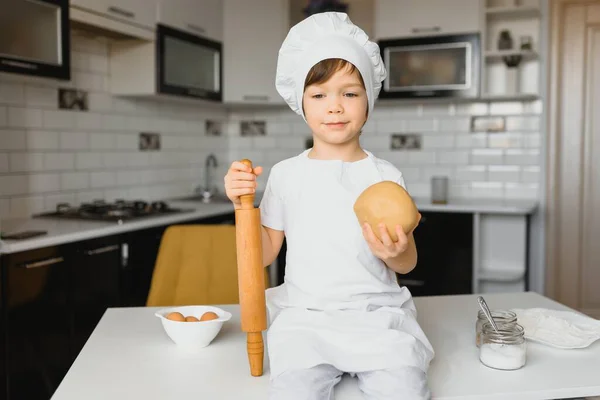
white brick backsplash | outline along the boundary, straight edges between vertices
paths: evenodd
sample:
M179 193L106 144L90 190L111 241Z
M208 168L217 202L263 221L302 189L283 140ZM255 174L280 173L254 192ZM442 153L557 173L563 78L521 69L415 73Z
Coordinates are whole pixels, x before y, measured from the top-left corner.
M438 121L433 118L426 118L422 119L407 120L407 131L416 133L423 132L430 132L438 130Z
M116 172L101 171L103 172L90 172L90 186L93 188L100 188L112 186L116 184Z
M58 100L58 94L57 89L53 88L37 86L25 86L25 103L29 106L36 106L48 108L57 108Z
M496 182L519 182L521 169L517 166L510 166L490 165L488 168L488 180Z
M411 164L417 164L428 165L436 163L436 152L430 151L409 151L405 153L407 153L409 162Z
M0 129L0 150L18 150L26 148L26 135L24 131L20 130L4 130Z
M469 132L471 122L469 117L456 117L452 118L444 118L438 119L438 129L443 132Z
M512 116L506 118L506 130L527 130L540 131L540 118L537 116Z
M9 171L9 154L5 153L0 153L0 173L5 173Z
M75 127L75 119L76 115L75 112L58 110L57 111L49 110L44 110L42 115L43 127L50 129L70 129Z
M108 91L109 76L108 50L111 39L83 36L74 30L72 37L72 80L64 81L0 74L0 216L26 216L53 208L58 201L78 204L98 199L135 198L146 200L190 194L204 179L204 162L208 154L215 153L220 163L214 178L220 184L231 162L236 159L249 158L265 168L265 175L259 181L259 187L264 189L270 168L278 162L301 153L311 133L306 123L288 108L223 109L162 100L113 97ZM543 105L541 100L522 102L406 103L378 101L363 130L360 142L364 148L393 163L402 171L412 196L425 197L430 195L430 176L440 174L450 176L450 196L455 197L536 198L540 178L540 150L546 136L540 132ZM57 90L62 87L88 90L89 111L58 110ZM506 116L507 132L494 134L482 132L470 133L471 116L499 115ZM390 136L393 132L422 134L422 150L390 151ZM241 138L239 122L243 120L266 120L266 136ZM138 132L155 132L161 134L161 151L138 151ZM223 134L219 137L205 136L205 119L223 121Z
M0 106L0 127L4 127L7 125L8 119L7 112L7 108L3 106Z
M89 138L89 148L93 150L99 150L114 149L116 146L116 136L112 134L108 133L90 133Z
M86 172L69 172L65 173L62 173L60 177L60 185L62 190L74 190L85 189L89 187L89 174Z
M471 134L462 134L456 135L455 140L455 144L457 148L483 148L487 147L488 139L488 135L485 133L473 133Z
M61 132L59 140L61 149L76 150L83 150L88 148L89 144L88 140L89 136L87 133L82 132Z
M26 197L15 197L10 200L10 213L11 217L16 218L23 218L31 216L31 214L38 213L45 211L44 206L44 197L40 196L30 196Z
M491 148L519 148L523 146L523 135L519 133L493 133L488 135L488 146Z
M8 126L18 128L38 128L42 126L42 111L38 109L12 107L8 107Z
M459 181L465 182L478 181L482 181L486 180L486 166L470 165L472 166L460 166L456 167L455 175L455 179Z
M540 181L540 167L538 166L528 166L522 168L521 181L525 183L539 183Z
M525 107L523 103L517 102L507 102L503 103L501 102L499 103L493 103L490 105L489 114L492 115L502 115L519 114L523 113Z
M442 151L438 152L437 160L438 164L459 165L465 165L469 163L469 152L465 150L458 151Z
M505 158L506 164L517 165L539 165L539 150L532 150L510 149L506 150Z
M46 153L44 160L44 166L45 170L52 171L60 171L73 170L75 167L75 155L72 153Z
M27 172L44 171L44 153L12 153L9 158L10 172Z
M425 149L431 149L440 148L442 149L453 148L455 144L455 139L454 135L448 134L436 134L434 135L423 135L422 140L422 147Z
M503 198L503 184L499 182L471 182L471 186L470 193L472 197L477 198Z
M59 133L57 132L50 131L28 130L26 134L26 145L27 149L36 150L51 150L59 148Z
M0 82L0 104L23 104L25 99L25 94L24 85L17 83L4 82Z
M381 134L381 133L385 134L394 133L405 132L407 129L407 125L405 121L398 119L387 118L381 121L377 121L376 126L377 132Z
M85 169L97 169L103 167L103 163L102 154L98 153L77 153L76 156L76 169L80 170Z
M539 194L538 192L539 190L538 184L534 183L505 183L505 197L509 199L528 199L537 198Z
M497 149L473 149L471 152L471 164L478 165L484 164L485 165L494 165L503 164L503 150Z

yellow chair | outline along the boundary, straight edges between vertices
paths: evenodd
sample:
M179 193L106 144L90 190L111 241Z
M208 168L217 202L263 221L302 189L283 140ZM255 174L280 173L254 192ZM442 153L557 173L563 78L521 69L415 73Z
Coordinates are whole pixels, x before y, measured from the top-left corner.
M166 229L162 238L154 270L146 306L208 305L225 304L239 304L236 246L236 231L234 225L174 225ZM268 275L265 267L265 281L268 288Z

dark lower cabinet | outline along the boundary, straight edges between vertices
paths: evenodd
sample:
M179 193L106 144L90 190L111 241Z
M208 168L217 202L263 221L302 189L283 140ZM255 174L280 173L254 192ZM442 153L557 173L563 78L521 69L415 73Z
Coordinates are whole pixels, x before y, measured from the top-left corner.
M2 313L3 349L3 379L4 389L0 395L1 399L49 399L58 386L71 364L70 334L72 325L71 312L69 305L69 260L61 247L54 247L2 256Z
M473 246L473 215L469 213L421 212L422 218L420 224L414 231L414 235L418 256L417 264L414 270L407 274L402 275L398 274L399 285L406 286L414 296L450 295L455 294L472 294Z

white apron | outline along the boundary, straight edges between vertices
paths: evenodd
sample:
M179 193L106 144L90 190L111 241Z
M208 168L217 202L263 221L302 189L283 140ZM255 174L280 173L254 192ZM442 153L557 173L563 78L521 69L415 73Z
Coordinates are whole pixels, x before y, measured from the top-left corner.
M408 366L416 367L426 372L434 353L432 348L416 320L416 311L410 292L396 283L395 273L371 253L353 210L354 201L367 186L385 179L372 153L368 158L352 163L309 159L306 151L299 158L297 166L286 172L286 182L293 182L284 194L287 247L285 282L278 287L266 290L270 325L267 334L267 346L270 364L271 380L286 371L309 368L323 363L332 365L342 371L351 373Z

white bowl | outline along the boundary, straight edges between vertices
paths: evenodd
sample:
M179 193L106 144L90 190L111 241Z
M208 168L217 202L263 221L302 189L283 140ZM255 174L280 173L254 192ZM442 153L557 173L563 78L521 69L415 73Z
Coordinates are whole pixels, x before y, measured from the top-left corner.
M159 310L154 314L159 318L166 333L176 345L180 346L202 348L208 346L218 334L226 321L230 320L232 315L228 312L220 308L212 306L177 306ZM196 322L183 322L170 320L165 317L172 312L180 312L184 317L193 316L199 319L207 311L212 311L218 315L218 318L213 320Z

